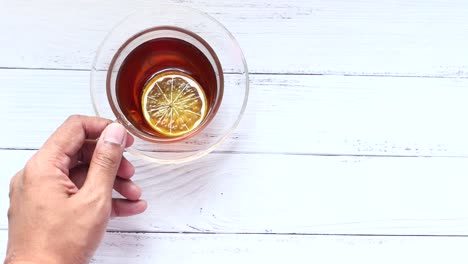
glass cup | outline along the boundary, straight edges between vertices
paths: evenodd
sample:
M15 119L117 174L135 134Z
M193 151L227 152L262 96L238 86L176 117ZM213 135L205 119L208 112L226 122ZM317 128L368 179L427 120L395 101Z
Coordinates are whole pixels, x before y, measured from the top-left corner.
M92 102L96 115L110 119L115 120L125 126L130 134L134 136L135 144L126 150L136 156L160 163L179 163L193 160L203 156L214 150L229 136L239 123L246 107L249 91L249 86L247 65L243 54L238 44L230 32L221 24L210 16L192 8L175 5L158 5L156 10L138 10L130 14L113 28L104 40L98 50L91 70L91 94ZM117 89L127 89L119 86L117 81L122 65L132 51L149 41L168 38L175 39L190 43L206 57L213 68L216 79L215 95L206 116L197 127L188 133L178 137L159 137L139 127L126 112L117 95ZM163 72L171 69L170 65L158 65L156 61L154 67L159 68ZM187 63L194 64L193 60Z

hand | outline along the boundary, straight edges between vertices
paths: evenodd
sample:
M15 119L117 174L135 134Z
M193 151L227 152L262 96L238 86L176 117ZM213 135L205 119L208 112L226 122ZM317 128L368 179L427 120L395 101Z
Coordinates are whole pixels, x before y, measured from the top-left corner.
M133 143L133 138L127 134L124 127L105 119L95 117L73 116L58 128L42 147L27 163L25 167L12 178L10 185L10 207L8 212L9 226L9 236L6 263L88 263L103 237L110 217L127 216L142 213L148 204L140 199L141 189L130 180L134 173L134 167L122 156L124 149ZM113 188L127 199L112 199Z

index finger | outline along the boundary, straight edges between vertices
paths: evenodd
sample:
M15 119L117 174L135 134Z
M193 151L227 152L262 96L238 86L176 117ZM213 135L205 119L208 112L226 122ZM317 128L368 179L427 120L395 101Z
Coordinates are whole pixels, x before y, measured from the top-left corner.
M100 136L105 127L107 127L113 121L103 118L77 115L73 115L68 118L49 138L42 147L38 153L41 155L46 156L47 160L54 160L59 161L59 164L55 164L63 171L67 171L70 167L73 156L79 151L84 143L86 139L95 139Z

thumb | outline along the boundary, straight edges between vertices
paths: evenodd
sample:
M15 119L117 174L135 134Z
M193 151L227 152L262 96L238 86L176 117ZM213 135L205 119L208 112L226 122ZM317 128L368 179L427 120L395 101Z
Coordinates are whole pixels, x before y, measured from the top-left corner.
M85 182L82 189L85 193L98 193L98 195L105 195L110 198L112 194L112 191L118 168L120 164L126 141L127 135L126 129L121 125L117 123L112 123L105 128L100 137L96 145Z

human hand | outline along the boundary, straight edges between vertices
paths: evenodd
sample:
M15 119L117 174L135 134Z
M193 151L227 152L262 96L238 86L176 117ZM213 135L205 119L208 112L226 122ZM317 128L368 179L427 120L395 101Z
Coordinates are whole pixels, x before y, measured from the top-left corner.
M12 178L10 185L10 207L8 212L9 226L9 233L6 263L88 263L103 237L110 217L127 216L143 213L147 206L146 201L140 200L141 189L130 180L134 173L134 167L122 156L124 149L133 143L133 139L121 125L102 118L81 116L70 116L55 132L28 162L25 167ZM112 199L113 188L127 199Z

